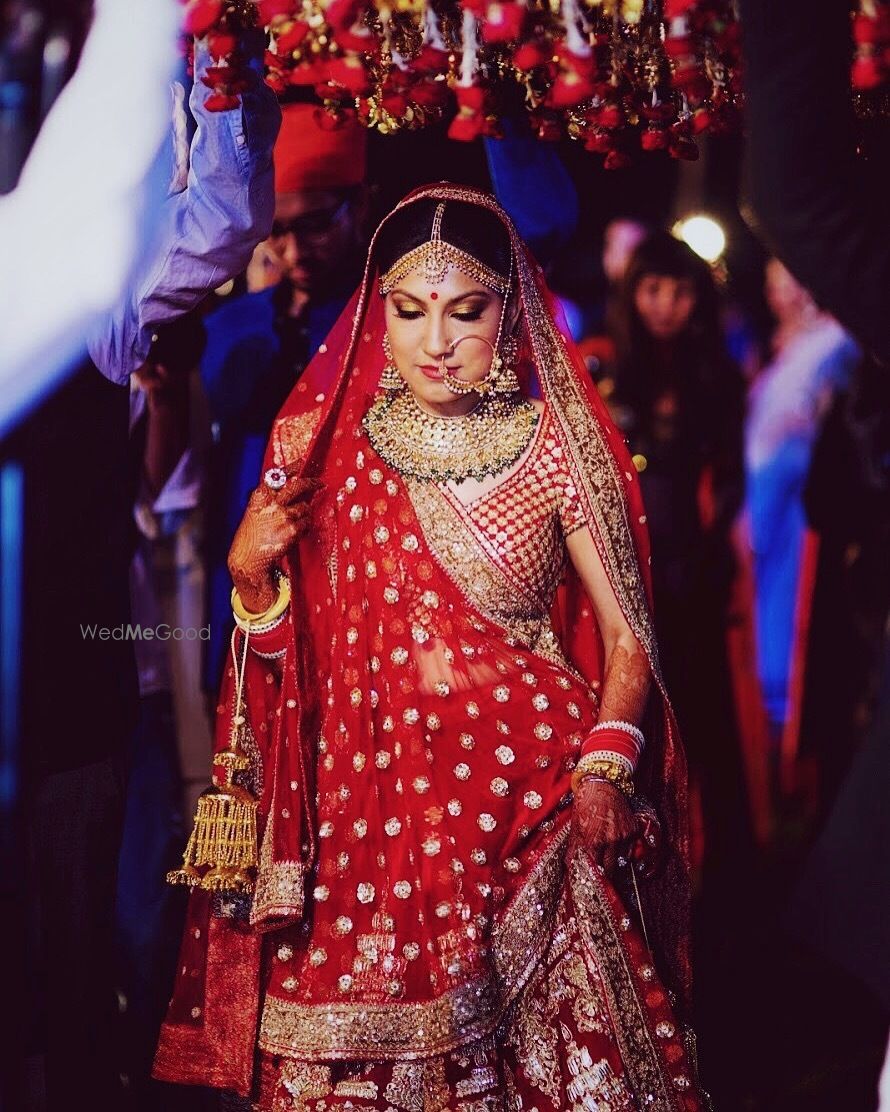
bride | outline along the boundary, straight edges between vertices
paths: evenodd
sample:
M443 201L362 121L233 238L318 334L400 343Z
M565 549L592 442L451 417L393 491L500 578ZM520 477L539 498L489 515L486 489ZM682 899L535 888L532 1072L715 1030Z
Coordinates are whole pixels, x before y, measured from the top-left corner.
M237 629L220 703L213 787L204 795L179 879L193 886L178 975L154 1070L161 1079L237 1090L258 1109L492 1112L702 1108L691 1037L680 1018L688 998L684 760L659 675L649 607L645 519L633 468L565 332L539 269L492 197L442 183L410 194L377 229L363 283L280 413L270 437L263 480L251 499L229 556Z

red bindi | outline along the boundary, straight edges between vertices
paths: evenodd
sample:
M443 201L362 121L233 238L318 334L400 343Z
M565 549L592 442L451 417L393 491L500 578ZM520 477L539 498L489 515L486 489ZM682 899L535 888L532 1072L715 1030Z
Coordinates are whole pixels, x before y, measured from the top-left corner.
M431 300L437 300L439 296L438 292L434 291L432 291L430 295Z

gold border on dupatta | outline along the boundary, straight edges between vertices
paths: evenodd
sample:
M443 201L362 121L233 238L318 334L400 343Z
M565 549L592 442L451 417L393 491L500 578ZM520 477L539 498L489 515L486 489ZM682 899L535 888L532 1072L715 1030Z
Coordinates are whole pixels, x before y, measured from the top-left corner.
M463 598L484 617L504 630L506 636L552 665L566 671L583 683L583 679L567 660L550 624L550 601L536 600L500 562L453 495L426 481L403 478L430 552L446 576L454 582ZM525 614L514 614L517 598L524 599L528 609Z
M275 816L274 805L269 814L261 843L255 888L250 913L251 926L272 926L268 921L288 916L299 918L304 910L304 883L306 868L301 860L274 861ZM273 783L273 800L275 794Z
M527 616L510 625L509 632L531 648L542 622L543 607L499 565L479 534L475 531L444 491L434 483L402 477L428 546L444 571L455 583L463 598L482 613L493 618L516 609L517 598L523 599L527 608Z

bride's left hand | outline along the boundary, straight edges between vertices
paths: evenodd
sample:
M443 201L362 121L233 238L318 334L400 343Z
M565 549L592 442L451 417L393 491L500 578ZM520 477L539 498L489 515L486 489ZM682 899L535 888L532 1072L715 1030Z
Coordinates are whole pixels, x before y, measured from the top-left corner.
M612 783L587 778L579 786L574 797L570 843L573 847L579 845L587 849L597 862L603 866L607 874L611 875L616 868L619 855L627 850L630 841L637 832L637 822L633 811L624 793Z

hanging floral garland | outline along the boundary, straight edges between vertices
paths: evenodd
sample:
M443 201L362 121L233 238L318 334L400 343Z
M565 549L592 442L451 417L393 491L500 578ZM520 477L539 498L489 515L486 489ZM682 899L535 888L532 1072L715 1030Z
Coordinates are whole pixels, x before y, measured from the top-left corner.
M537 136L547 141L569 136L603 157L608 168L626 166L636 150L662 150L677 158L697 158L696 136L735 126L740 95L739 28L729 0L310 0L185 0L185 32L208 37L215 64L204 78L213 91L209 107L223 111L237 104L243 84L237 47L239 30L249 24L268 30L267 81L280 95L295 86L314 90L334 124L349 113L385 134L450 118L448 135L461 141L498 133L498 120L504 106L521 98Z
M890 115L890 4L881 0L859 0L853 19L853 37L855 48L851 74L851 82L854 94L853 105L860 124L858 143L860 152L868 156L870 146L883 146L886 141L886 130L874 131L870 125L874 120L885 121Z
M858 93L869 93L886 87L890 81L890 6L877 0L860 0L853 22L853 36L855 44L855 56L851 73L853 89Z

